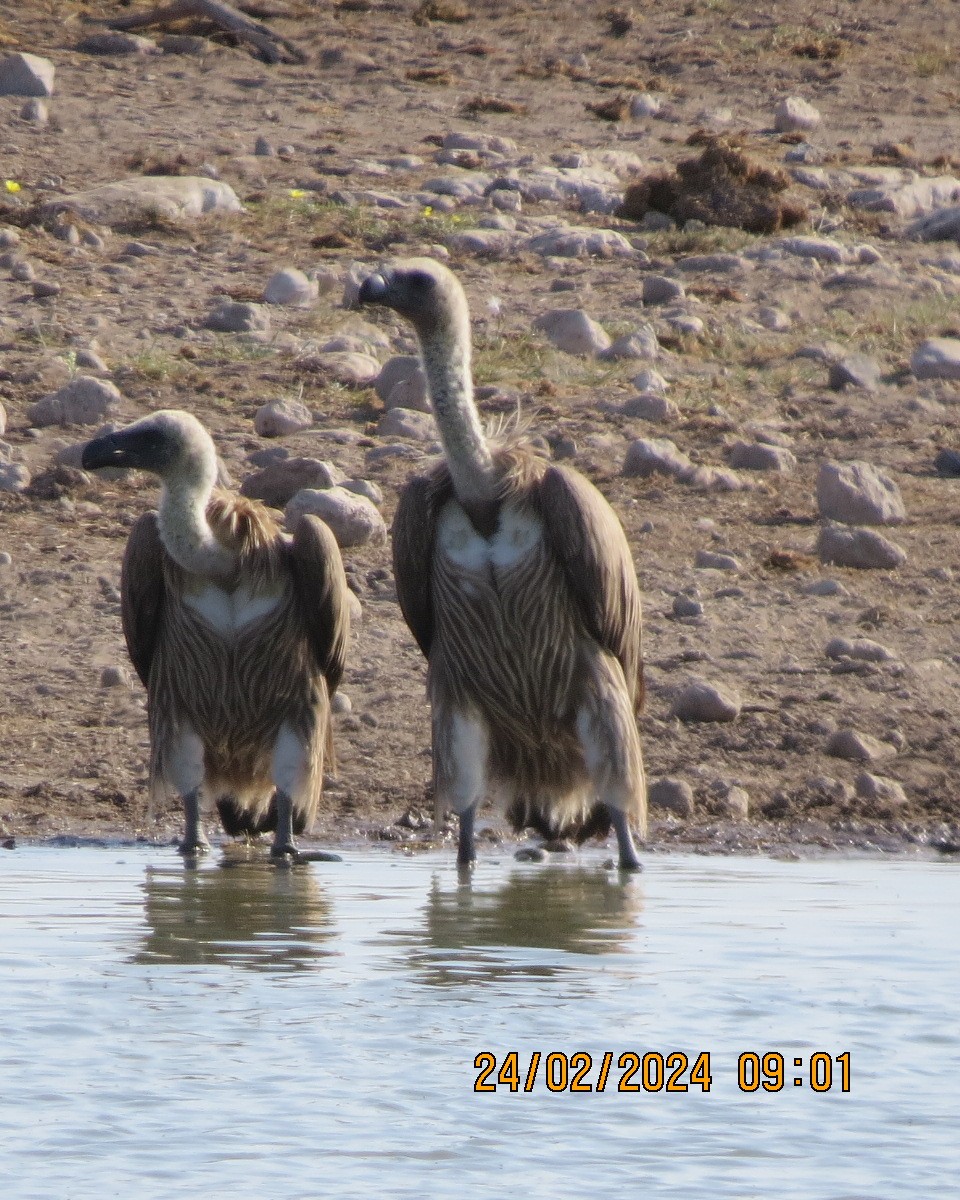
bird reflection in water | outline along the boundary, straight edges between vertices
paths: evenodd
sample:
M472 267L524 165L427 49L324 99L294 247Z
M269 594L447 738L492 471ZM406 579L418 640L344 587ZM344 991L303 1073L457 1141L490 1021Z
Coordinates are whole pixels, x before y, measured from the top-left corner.
M608 871L572 865L513 871L502 886L486 888L476 879L449 884L434 876L425 911L425 945L418 947L413 956L425 982L441 986L461 983L494 982L517 976L544 978L560 974L576 964L565 955L605 955L625 952L633 939L635 924L642 910L641 880L624 879Z
M173 963L189 965L217 963L268 971L308 969L335 952L326 944L336 935L330 904L311 869L303 867L281 870L257 857L225 853L218 865L148 867L144 884L144 915L148 929L134 960L139 963Z

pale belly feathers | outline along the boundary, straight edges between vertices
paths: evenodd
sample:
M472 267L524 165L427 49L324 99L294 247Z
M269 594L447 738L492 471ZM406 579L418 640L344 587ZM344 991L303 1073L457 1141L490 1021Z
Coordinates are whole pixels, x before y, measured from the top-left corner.
M231 592L207 581L199 586L184 591L183 603L194 612L221 637L228 639L234 637L243 629L268 615L277 607L283 594L281 590L273 592L255 592L243 583Z
M538 517L529 511L505 506L501 511L497 531L488 539L478 533L464 510L457 501L451 500L443 507L438 524L438 544L441 551L452 564L467 571L481 573L490 568L495 574L500 570L509 570L539 546L543 538L543 527Z

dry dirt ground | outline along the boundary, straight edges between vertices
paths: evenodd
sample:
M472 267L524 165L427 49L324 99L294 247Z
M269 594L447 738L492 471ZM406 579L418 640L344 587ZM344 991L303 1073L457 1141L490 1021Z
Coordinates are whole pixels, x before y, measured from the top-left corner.
M464 206L448 213L330 201L336 190L414 193L422 180L456 169L436 164L437 144L451 129L505 135L538 164L558 154L627 150L656 166L690 155L687 136L710 121L740 132L773 164L790 148L770 129L777 100L801 94L824 115L811 138L828 164L868 164L885 141L932 174L956 167L960 6L950 1L740 5L727 0L657 0L606 17L602 6L553 0L420 4L418 0L264 4L273 25L311 54L308 65L264 66L240 47L210 42L202 55L98 56L76 51L90 18L128 10L122 5L26 1L0 13L3 46L54 60L58 74L47 126L21 120L22 99L0 96L0 178L20 185L11 206L150 170L216 171L245 201L243 214L98 231L103 245L69 244L37 224L23 223L19 250L60 293L44 299L0 269L0 388L12 457L30 467L36 486L0 499L0 617L0 834L9 839L90 836L170 839L180 823L177 805L148 818L145 793L146 721L140 684L101 685L103 668L125 666L116 587L127 526L157 498L153 479L119 481L45 476L59 447L92 436L88 427L30 429L26 408L75 374L78 351L95 348L124 397L122 420L162 407L187 407L208 425L235 480L252 471L246 455L265 446L251 420L264 401L299 395L316 415L314 428L283 440L290 452L325 459L382 487L386 521L424 446L411 441L405 457L370 458L382 405L372 390L344 388L305 368L282 336L260 341L202 328L217 296L257 300L272 271L290 265L344 279L350 264L449 244L489 209ZM708 271L682 277L703 334L671 339L657 363L608 363L559 353L530 327L549 308L581 306L615 335L656 317L638 302L645 273L672 274L684 254L755 249L761 237L714 229L644 234L648 261L451 253L474 307L478 382L491 385L488 412L521 406L548 439L573 439L577 465L609 496L628 532L644 591L649 698L642 729L650 779L683 779L693 788L692 814L652 812L651 848L956 850L960 839L958 536L960 482L935 472L936 451L960 442L960 384L916 381L905 368L922 338L959 332L960 273L932 264L951 246L920 245L829 196L807 194L817 231L878 250L881 261L853 281L831 280L831 268L795 258L728 278ZM353 711L336 719L340 774L328 787L316 835L324 844L368 837L429 844L429 731L422 661L395 604L387 543L344 552L361 608L344 683ZM889 532L909 557L898 570L857 571L819 564L815 480L821 459L864 459L888 471L902 490L908 521ZM724 467L729 447L761 426L787 441L798 462L792 473L753 473L750 491L702 492L673 479L624 477L623 456L632 437L669 436L695 462ZM675 690L694 674L738 692L744 707L733 723L684 724L669 715ZM874 357L883 374L877 392L829 390L826 365L793 352L828 340ZM341 307L342 282L309 310L273 308L273 333L318 340L355 327L361 318ZM680 417L663 430L618 411L645 364L665 374ZM828 755L829 737L845 726L881 741L882 759L866 768L904 789L856 789L865 764ZM671 119L605 121L588 108L647 90L666 97ZM891 651L887 661L831 660L824 647L834 637L870 637ZM526 203L524 213L640 235L636 222ZM735 555L739 573L694 568L702 549ZM407 332L388 316L372 316L397 353L411 347ZM729 815L723 796L732 783L749 793L749 817ZM673 597L696 588L704 614L675 618ZM787 313L789 329L770 331L756 317L764 304ZM402 155L419 155L421 168L370 167ZM843 585L832 595L810 595L809 584L827 578ZM254 157L260 135L282 152ZM132 239L156 253L127 254Z

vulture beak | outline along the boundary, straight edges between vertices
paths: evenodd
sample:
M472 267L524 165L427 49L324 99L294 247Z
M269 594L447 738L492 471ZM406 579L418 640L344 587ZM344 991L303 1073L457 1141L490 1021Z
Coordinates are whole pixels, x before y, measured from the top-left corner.
M358 296L358 300L361 305L370 304L383 304L390 287L390 280L386 271L381 271L368 276L361 285Z
M81 461L83 469L90 470L106 467L113 467L156 470L170 460L172 450L162 432L155 428L122 430L91 440L84 448Z

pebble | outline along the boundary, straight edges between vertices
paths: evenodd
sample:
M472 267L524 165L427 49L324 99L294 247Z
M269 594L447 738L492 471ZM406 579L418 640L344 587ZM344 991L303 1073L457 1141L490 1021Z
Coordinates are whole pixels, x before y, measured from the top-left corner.
M334 714L341 715L347 715L353 711L353 706L352 702L347 694L341 691L337 691L333 696L331 702L331 707Z
M286 399L278 399L269 402L258 409L254 418L254 429L259 436L268 438L284 436L310 428L313 424L313 416L307 406L298 400Z
M849 594L846 588L839 581L831 579L820 579L809 583L803 587L802 591L804 595L827 597L844 596Z
M607 349L602 352L601 357L606 361L633 360L654 360L660 355L660 347L656 333L651 325L644 325L633 331L622 335L612 342Z
M532 846L530 847L522 847L517 850L514 855L515 861L522 862L530 862L541 863L547 861L548 853L542 846Z
M665 394L670 385L666 379L658 372L651 368L644 368L630 381L641 392L654 392Z
M857 795L863 798L883 803L890 806L899 806L907 803L907 797L902 785L898 782L885 777L874 775L868 772L861 772L855 780L855 788Z
M668 777L664 777L654 781L649 785L647 795L650 809L666 811L683 818L688 818L693 814L694 804L694 795L690 784L683 780Z
M679 419L680 411L677 405L671 400L659 392L646 392L625 401L622 405L620 410L624 416L641 419L654 423L660 423L671 422Z
M935 379L960 380L960 338L948 337L939 337L926 340L914 352L911 358L911 370L917 379Z
M518 236L510 230L477 228L452 235L449 239L449 247L452 252L493 257L498 257L513 252Z
M646 275L643 281L642 296L644 305L651 306L674 302L685 298L685 290L682 283L660 275Z
M509 138L485 133L459 131L450 131L443 137L442 150L467 150L482 154L515 155L518 150L517 142Z
M850 386L874 393L878 388L881 372L880 364L868 354L852 354L830 364L828 376L828 386L832 389L838 391Z
M534 320L533 327L543 332L554 346L565 352L582 356L597 355L611 346L611 339L601 326L580 309L563 309L544 314Z
M827 460L820 464L817 481L817 498L819 515L824 519L837 521L851 525L890 525L902 523L907 516L898 485L882 471L868 463L859 461L841 463Z
M781 133L785 132L808 131L819 125L821 120L821 115L815 107L801 97L791 96L785 98L778 103L774 111L774 127L776 131Z
M718 252L716 253L692 255L679 259L676 264L681 270L696 273L737 273L749 270L752 265L745 257L732 253Z
M772 306L762 306L757 313L757 321L765 328L774 332L784 332L791 329L793 323L789 315L779 308Z
M261 135L256 138L253 152L256 157L277 157L277 150L266 137Z
M698 678L693 680L683 688L675 700L671 712L673 716L685 722L732 722L738 717L742 706L739 696L734 692Z
M623 467L623 475L645 478L657 474L679 477L692 470L692 465L689 459L670 439L638 439L632 442L627 450Z
M735 469L789 473L796 467L797 460L790 450L784 447L761 442L751 443L737 442L730 450L730 464Z
M54 90L55 66L50 60L27 53L14 53L0 60L0 95L11 95L31 97L51 97Z
M630 116L635 119L655 117L660 113L663 106L663 101L661 97L648 93L640 93L633 96L630 103Z
M682 618L695 618L703 615L704 609L702 601L684 593L679 593L673 597L672 612L675 617Z
M772 244L774 248L798 257L814 259L818 261L838 264L847 262L850 256L848 250L841 244L829 238L806 236L791 236L782 238Z
M381 366L377 359L370 355L354 352L322 353L302 359L303 364L313 370L320 372L330 380L351 388L364 388L372 385L380 374Z
M15 280L21 282L33 282L35 279L35 272L31 263L25 260L20 260L15 262L11 268L11 277Z
M62 290L61 284L53 281L49 281L35 280L32 285L32 293L35 299L40 299L51 298L60 294Z
M245 479L240 489L242 495L259 500L271 507L282 509L302 489L324 490L339 484L343 474L330 462L307 457L289 457L269 463Z
M82 348L76 352L76 365L85 369L107 373L109 368L103 359L94 350L87 348Z
M268 332L272 326L269 311L259 304L227 300L217 306L205 321L205 328L221 332Z
M518 191L503 189L495 189L490 196L491 206L499 211L516 214L522 211L522 198Z
M27 418L34 427L41 427L56 424L74 424L89 425L101 423L107 415L117 410L122 400L121 394L113 383L93 377L80 375L55 392L47 395L27 407Z
M750 809L750 800L749 793L741 786L732 784L720 783L715 790L717 798L725 815L733 819L744 820L749 819Z
M696 552L694 563L695 568L738 572L742 570L742 566L739 560L733 555L701 549Z
M871 662L887 662L895 660L895 655L888 649L876 641L866 638L849 639L838 637L830 640L825 648L826 656L835 660L843 658L848 658Z
M820 562L860 569L896 569L907 561L906 553L902 548L872 529L860 528L846 528L828 522L821 527L817 543Z
M829 739L825 748L828 755L851 761L867 763L878 761L895 756L897 750L891 744L881 741L867 734L863 734L851 729L842 729L835 732Z
M101 672L100 679L100 686L104 688L125 687L130 687L130 679L128 674L124 668L119 666L105 666Z
M379 421L377 427L377 435L388 437L403 437L425 442L434 441L438 437L436 422L431 414L400 407L392 407Z
M562 226L533 236L525 245L525 249L546 257L571 258L595 257L604 258L634 256L636 252L625 236L613 230L600 230L589 227L578 227Z
M663 320L676 332L685 336L698 337L702 335L706 327L704 321L700 318L691 314L682 312L671 312L662 314Z
M18 493L22 492L30 485L31 479L30 472L22 463L0 463L0 492L7 492Z
M285 521L288 529L292 529L301 514L308 513L320 517L329 526L341 548L348 548L372 543L381 544L387 539L387 527L375 505L364 497L337 486L326 490L303 489L290 500L285 509Z
M940 448L934 460L934 468L942 475L950 477L960 476L960 452L947 448Z
M283 268L272 275L268 281L264 290L264 300L269 304L299 307L309 307L317 300L319 293L318 283L296 268Z
M0 554L0 567L7 567L12 566L13 560L9 552L3 551Z
M77 52L104 56L147 55L159 53L157 43L150 38L125 32L109 31L91 34L81 40L75 47Z

